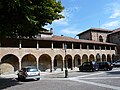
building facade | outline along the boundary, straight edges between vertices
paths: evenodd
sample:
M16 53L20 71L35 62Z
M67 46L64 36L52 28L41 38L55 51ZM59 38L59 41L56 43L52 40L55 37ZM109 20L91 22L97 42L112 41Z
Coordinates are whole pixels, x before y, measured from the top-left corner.
M14 39L8 38L1 40L0 45L0 63L1 61L0 68L0 73L3 74L13 73L25 66L35 66L41 70L43 72L48 72L59 71L57 70L63 71L65 68L65 61L67 61L67 66L68 70L73 70L78 69L78 68L83 62L90 61L108 61L113 62L111 61L115 60L116 52L116 44L109 43L103 42L99 42L88 40L75 39L70 37L60 36L51 36L51 34L47 36L49 37L43 38L44 37L32 38L33 39L28 38L18 39ZM65 45L67 45L66 52L65 54Z
M80 39L90 40L100 42L106 42L107 40L107 38L108 34L112 32L113 31L105 29L99 28L91 28L81 33L77 34L77 35L79 38Z
M107 42L113 43L116 44L116 51L117 49L116 54L116 58L119 59L120 59L120 28L118 28L112 31L112 32L108 34L107 38Z

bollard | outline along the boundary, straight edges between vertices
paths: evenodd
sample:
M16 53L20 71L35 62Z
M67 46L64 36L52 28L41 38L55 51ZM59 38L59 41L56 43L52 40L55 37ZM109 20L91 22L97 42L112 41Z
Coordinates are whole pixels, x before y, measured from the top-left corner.
M65 78L69 77L68 76L68 70L65 70Z

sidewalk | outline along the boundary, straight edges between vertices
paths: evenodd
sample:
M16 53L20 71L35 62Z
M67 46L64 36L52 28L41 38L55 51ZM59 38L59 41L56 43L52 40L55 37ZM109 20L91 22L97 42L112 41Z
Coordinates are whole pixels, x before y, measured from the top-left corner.
M40 76L43 77L46 75L59 74L64 74L66 72L64 71L55 71L53 72L40 72ZM0 78L17 78L18 77L16 73L12 73L14 74L1 75L0 74ZM70 71L67 72L72 72L72 70ZM75 70L73 70L73 71L74 71Z
M18 77L17 74L9 74L5 75L0 75L0 78L17 78Z

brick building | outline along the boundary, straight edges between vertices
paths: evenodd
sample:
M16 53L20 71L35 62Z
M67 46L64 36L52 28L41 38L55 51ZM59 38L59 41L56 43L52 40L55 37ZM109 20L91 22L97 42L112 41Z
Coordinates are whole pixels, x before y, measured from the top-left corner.
M116 54L116 58L119 59L120 59L120 28L118 28L112 31L112 32L108 34L107 38L107 42L113 43L116 44L116 51L117 49Z

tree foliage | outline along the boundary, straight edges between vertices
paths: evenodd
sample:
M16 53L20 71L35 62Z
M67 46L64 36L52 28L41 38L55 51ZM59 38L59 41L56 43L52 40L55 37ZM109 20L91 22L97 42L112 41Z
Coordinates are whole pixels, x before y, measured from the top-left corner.
M31 37L39 33L39 32L42 28L44 26L48 24L50 24L55 20L62 18L63 18L62 14L61 13L64 8L65 7L61 6L61 2L60 1L52 0L0 0L0 37L8 36L9 37L23 37L27 36Z

